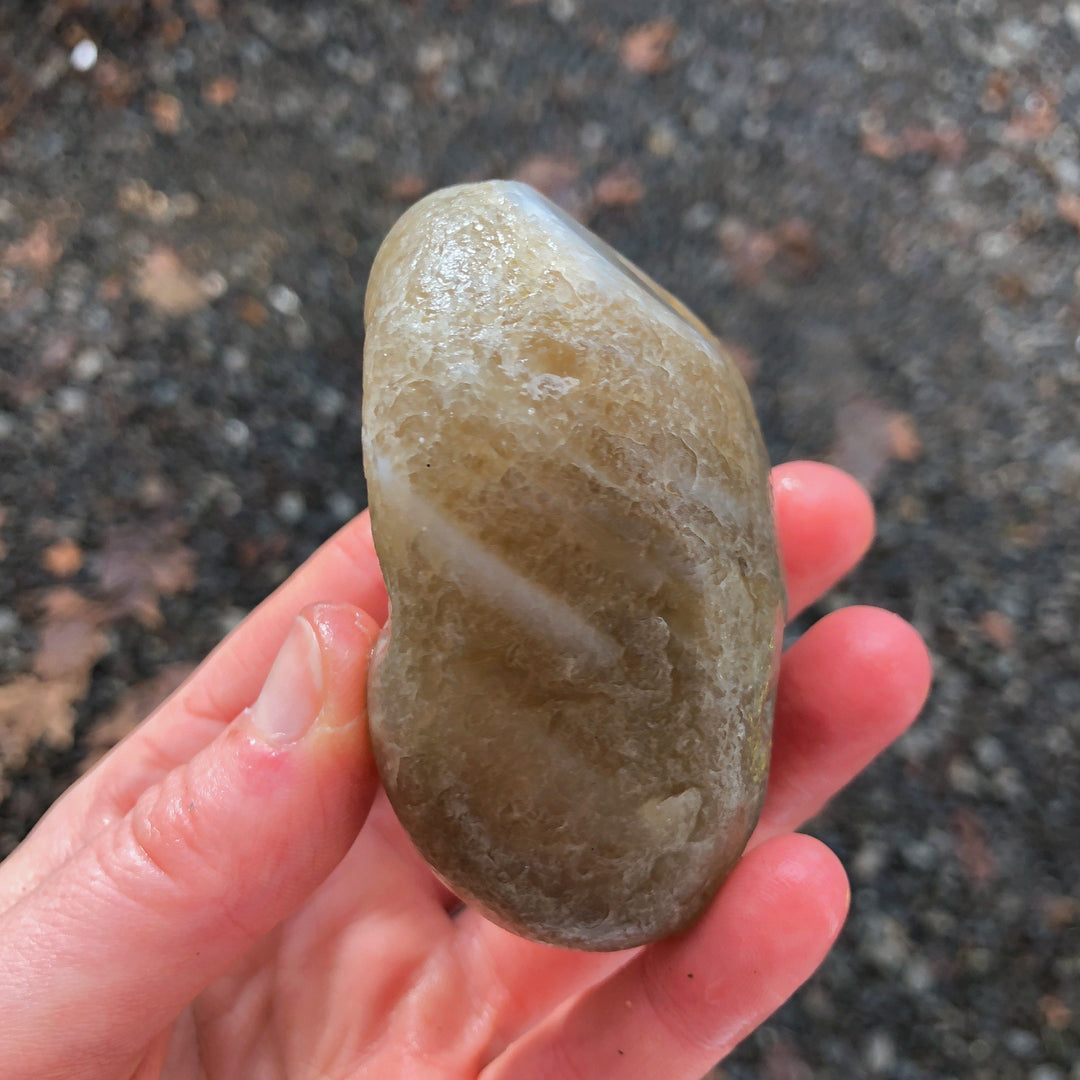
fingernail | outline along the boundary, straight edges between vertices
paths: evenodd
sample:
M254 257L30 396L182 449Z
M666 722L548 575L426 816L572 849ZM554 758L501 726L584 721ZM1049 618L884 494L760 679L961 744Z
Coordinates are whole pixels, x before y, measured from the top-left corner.
M299 740L313 724L320 710L323 685L321 651L313 626L303 618L297 617L271 668L260 694L251 709L250 720L267 741L284 744Z

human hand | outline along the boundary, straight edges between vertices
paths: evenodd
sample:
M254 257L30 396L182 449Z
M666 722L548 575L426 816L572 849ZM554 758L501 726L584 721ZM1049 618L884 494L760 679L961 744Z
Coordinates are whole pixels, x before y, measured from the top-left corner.
M771 770L764 811L747 853L701 920L683 935L625 954L587 954L527 942L459 905L413 849L379 788L368 743L364 702L368 654L387 606L365 514L344 528L234 631L166 703L61 798L0 869L0 1076L7 1078L359 1078L464 1078L538 1080L601 1076L695 1080L780 1005L818 966L840 929L850 894L837 858L815 839L791 833L911 723L927 693L931 667L924 647L907 623L881 610L853 606L822 618L783 656ZM854 481L828 466L803 462L773 470L776 509L792 615L817 598L857 562L873 537L870 501Z

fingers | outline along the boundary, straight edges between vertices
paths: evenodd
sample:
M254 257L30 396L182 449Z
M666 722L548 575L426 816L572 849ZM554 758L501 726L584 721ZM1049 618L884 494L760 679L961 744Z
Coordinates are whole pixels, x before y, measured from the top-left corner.
M210 742L237 713L253 701L295 616L305 607L330 600L356 606L382 624L386 615L386 594L371 538L369 517L366 511L341 529L228 636L189 679L154 714L69 791L38 824L29 838L4 862L0 880L0 912L110 823L127 812L141 793Z
M789 620L819 598L855 567L870 546L874 531L873 506L864 488L849 475L834 467L817 462L802 461L783 464L773 469L772 477L776 522L788 594L788 614Z
M800 826L911 724L926 698L931 672L929 657L917 633L900 618L878 609L858 607L840 610L819 621L784 655L779 684L771 768L765 807L751 846ZM504 1044L526 1028L529 1021L544 1015L561 998L609 974L625 958L561 952L516 939L470 911L459 919L464 945L486 960L477 970L486 971L491 994L502 993L508 1002L500 1037Z
M142 792L213 739L232 716L252 700L293 617L304 606L332 598L361 607L381 623L386 615L386 594L371 539L370 522L366 512L337 532L305 565L237 627L164 706L67 793L37 826L31 838L9 857L0 876L0 910L38 882L105 826L126 812ZM854 480L831 466L797 461L772 470L779 541L784 555L790 614L794 614L850 570L866 548L873 530L873 512L866 494Z
M296 618L253 706L237 717L217 739L141 795L135 806L0 917L0 1000L5 1001L5 1038L0 1045L0 1076L118 1076L133 1065L133 1056L206 986L292 911L321 883L347 852L366 814L377 786L364 713L367 660L378 629L371 618L353 607L327 604Z
M896 615L871 607L847 607L822 618L785 653L780 674L768 792L754 841L799 827L913 722L927 697L931 677L931 665L927 650L916 631Z
M820 620L785 654L781 668L770 774L765 806L750 847L800 826L911 724L926 698L932 666L919 634L899 617L876 608L854 607L838 611ZM470 910L458 919L462 947L478 959L473 969L484 973L484 992L507 1000L496 1050L526 1029L529 1023L546 1014L561 998L590 985L626 961L624 956L569 953L517 939Z
M789 836L767 843L742 860L703 919L688 933L647 948L619 970L552 1015L512 1045L481 1074L482 1080L547 1080L556 1076L694 1080L702 1075L779 1006L812 974L834 941L846 913L849 895L844 871L828 849L809 837Z
M773 468L772 478L778 537L783 557L791 616L816 600L855 566L871 542L874 526L873 507L864 489L851 476L831 466L813 462L792 462ZM567 994L576 992L625 962L625 956L576 953L553 949L516 938L487 921L475 911L467 910L457 920L460 943L479 961L473 970L489 972L482 991L489 995L502 995L510 1003L504 1013L507 1018L499 1037L507 1042ZM849 717L848 735L857 736L860 724L874 730L873 713ZM808 809L801 819L797 802L785 803L788 816L799 824L816 806ZM821 666L826 670L845 665L848 658L839 653ZM836 772L828 774L838 787L853 775L845 770L841 780ZM885 724L880 729L883 735L890 729Z

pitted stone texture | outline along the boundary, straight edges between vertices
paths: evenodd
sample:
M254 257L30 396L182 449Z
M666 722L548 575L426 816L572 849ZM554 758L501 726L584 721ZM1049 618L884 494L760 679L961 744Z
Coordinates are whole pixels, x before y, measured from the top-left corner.
M363 420L365 463L375 541L391 598L392 621L375 652L369 702L375 755L392 804L422 854L463 898L509 929L544 942L589 949L628 948L682 929L697 917L739 857L758 815L766 781L783 599L764 447L745 383L717 341L695 317L625 260L527 186L491 181L439 191L412 207L392 229L376 259L367 293Z

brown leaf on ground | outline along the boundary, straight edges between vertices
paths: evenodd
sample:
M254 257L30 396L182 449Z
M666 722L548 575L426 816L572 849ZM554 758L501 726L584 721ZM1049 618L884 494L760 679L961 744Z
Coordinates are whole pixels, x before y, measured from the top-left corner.
M1042 896L1039 906L1044 923L1051 931L1059 931L1070 927L1080 919L1080 900L1072 896L1056 894Z
M888 424L889 443L891 455L894 459L908 463L918 460L922 453L922 444L910 414L898 413L893 415Z
M994 287L1003 302L1011 306L1017 306L1025 303L1032 298L1030 288L1024 278L1018 274L1005 274L994 278Z
M160 598L191 589L195 580L194 553L180 542L184 527L172 521L153 525L111 528L94 566L103 598L92 601L68 586L57 586L44 593L38 645L31 662L31 671L0 687L0 799L4 788L4 775L22 766L32 747L41 739L54 748L70 746L77 703L86 696L94 666L110 649L104 627L116 619L130 614L149 627L161 623ZM128 693L113 717L113 734L136 713L144 714L181 682L190 669L177 665ZM79 549L69 541L59 541L51 547L58 552L56 569L68 568Z
M0 801L8 793L9 785L6 778L23 765L31 749L42 739L50 748L63 749L71 745L76 714L74 705L86 694L87 680L73 679L44 680L27 673L0 687Z
M127 689L110 712L94 719L87 737L87 752L79 766L79 772L85 772L143 721L179 687L194 669L193 665L180 663L167 666L150 678Z
M767 1047L762 1056L762 1080L812 1080L812 1072L808 1064L802 1057L793 1041L786 1037L782 1037Z
M997 875L997 863L987 839L986 832L981 820L975 812L967 808L960 808L952 814L951 821L955 852L965 876L972 885L980 889L992 882Z
M936 130L922 127L906 127L901 135L906 153L923 153L955 165L959 163L967 149L967 138L959 128L954 126L946 126Z
M1029 93L1020 107L1013 111L1005 127L1002 141L1012 145L1025 145L1040 141L1052 135L1059 123L1059 116L1050 91Z
M1038 1000L1038 1008L1044 1023L1054 1031L1064 1031L1072 1021L1072 1010L1056 995L1046 994Z
M758 365L756 357L746 348L727 339L722 339L721 343L724 349L746 381L750 384L756 376Z
M245 296L237 301L237 314L241 321L250 327L257 329L266 323L268 316L268 311L262 303L253 297Z
M167 17L163 22L158 33L159 42L166 48L174 48L183 38L186 32L186 24L181 16L174 14Z
M75 575L83 564L83 552L79 545L71 539L63 539L45 548L42 554L42 567L54 577L65 578Z
M0 256L0 264L9 267L27 269L39 277L45 277L61 258L64 249L56 234L55 226L51 223L43 220L35 223L29 234L23 240L10 243Z
M189 0L193 12L200 18L206 20L216 20L220 18L220 7L219 0Z
M600 206L612 208L626 208L639 204L646 193L645 186L632 166L624 162L608 172L597 181L593 191L594 201Z
M632 29L625 34L620 45L620 59L623 66L629 71L641 74L656 74L666 69L670 64L670 46L677 32L677 26L673 20L665 18L653 21Z
M921 445L912 418L907 414L895 412L870 399L853 398L840 407L836 416L836 439L827 460L853 475L871 491L875 491L890 460L913 461L921 454Z
M983 111L990 113L998 113L1004 110L1009 101L1012 88L1012 82L1010 76L1005 71L995 71L990 74L984 86L980 100L980 105Z
M94 570L102 591L109 599L111 613L117 616L131 614L146 628L161 625L160 599L192 590L196 582L195 553L180 541L186 531L182 523L174 522L118 526L108 529L102 551L94 559Z
M32 671L43 680L86 679L94 666L109 650L109 641L102 628L109 618L109 611L101 604L91 601L67 586L57 586L44 593L42 605L44 613L37 649L32 660Z
M140 75L136 70L125 66L115 57L111 55L101 56L93 70L93 84L101 104L107 108L122 108L127 106L140 84Z
M722 249L732 265L737 283L745 287L756 285L764 278L766 268L777 253L777 242L770 232L753 228L736 218L729 217L719 224L718 237Z
M166 192L152 188L144 179L122 181L116 191L116 207L123 212L138 216L157 224L171 224L178 219L194 217L199 211L199 200L189 192L182 192L171 198Z
M986 612L980 617L978 625L980 632L987 641L1003 652L1011 650L1015 643L1015 625L1009 617L998 611L992 610Z
M251 570L268 562L279 559L287 552L289 545L289 537L282 533L277 533L265 538L255 538L251 537L243 539L237 544L235 556L240 567L245 570Z
M783 257L788 271L798 277L811 277L819 265L819 253L813 232L809 224L801 218L795 217L780 222L774 229L774 235L779 255Z
M546 155L537 155L523 162L514 173L514 178L535 188L577 219L583 221L587 213L587 202L579 184L580 169L572 160Z
M1074 192L1062 192L1057 196L1056 204L1058 212L1063 219L1074 228L1080 231L1080 195Z
M426 181L418 173L406 173L399 176L389 185L388 192L389 197L395 200L407 202L412 202L424 195L428 189Z
M769 230L755 228L736 218L728 217L719 225L718 234L721 247L732 265L737 283L745 287L751 287L760 283L770 269L778 271L782 276L792 280L806 279L813 276L820 264L819 250L812 228L805 220L796 217L783 220Z
M937 130L918 126L906 127L899 135L892 135L876 130L864 130L861 142L863 152L880 160L891 162L909 154L922 153L954 165L961 161L967 148L967 138L958 127L948 126Z
M115 304L121 299L124 293L124 285L123 278L118 275L110 275L101 279L96 290L98 298L103 304Z
M861 145L863 152L877 159L891 162L900 158L904 152L901 140L897 137L878 131L864 131L862 136Z
M238 90L238 83L236 79L228 76L222 76L213 80L204 86L202 92L202 98L204 102L213 107L222 107L232 102L236 97Z
M43 598L44 614L38 646L32 661L32 673L20 675L0 688L0 799L6 792L5 776L23 765L32 747L40 741L57 750L71 746L77 703L84 698L89 688L92 668L109 649L108 639L101 628L106 616L105 609L67 587L61 586L48 591Z
M209 300L201 279L184 266L176 252L169 248L160 247L146 255L136 273L133 284L136 295L160 313L172 317L183 316L204 307Z
M163 134L176 135L180 129L183 118L183 108L179 99L173 95L161 92L157 92L150 95L147 104L150 115L156 129Z

